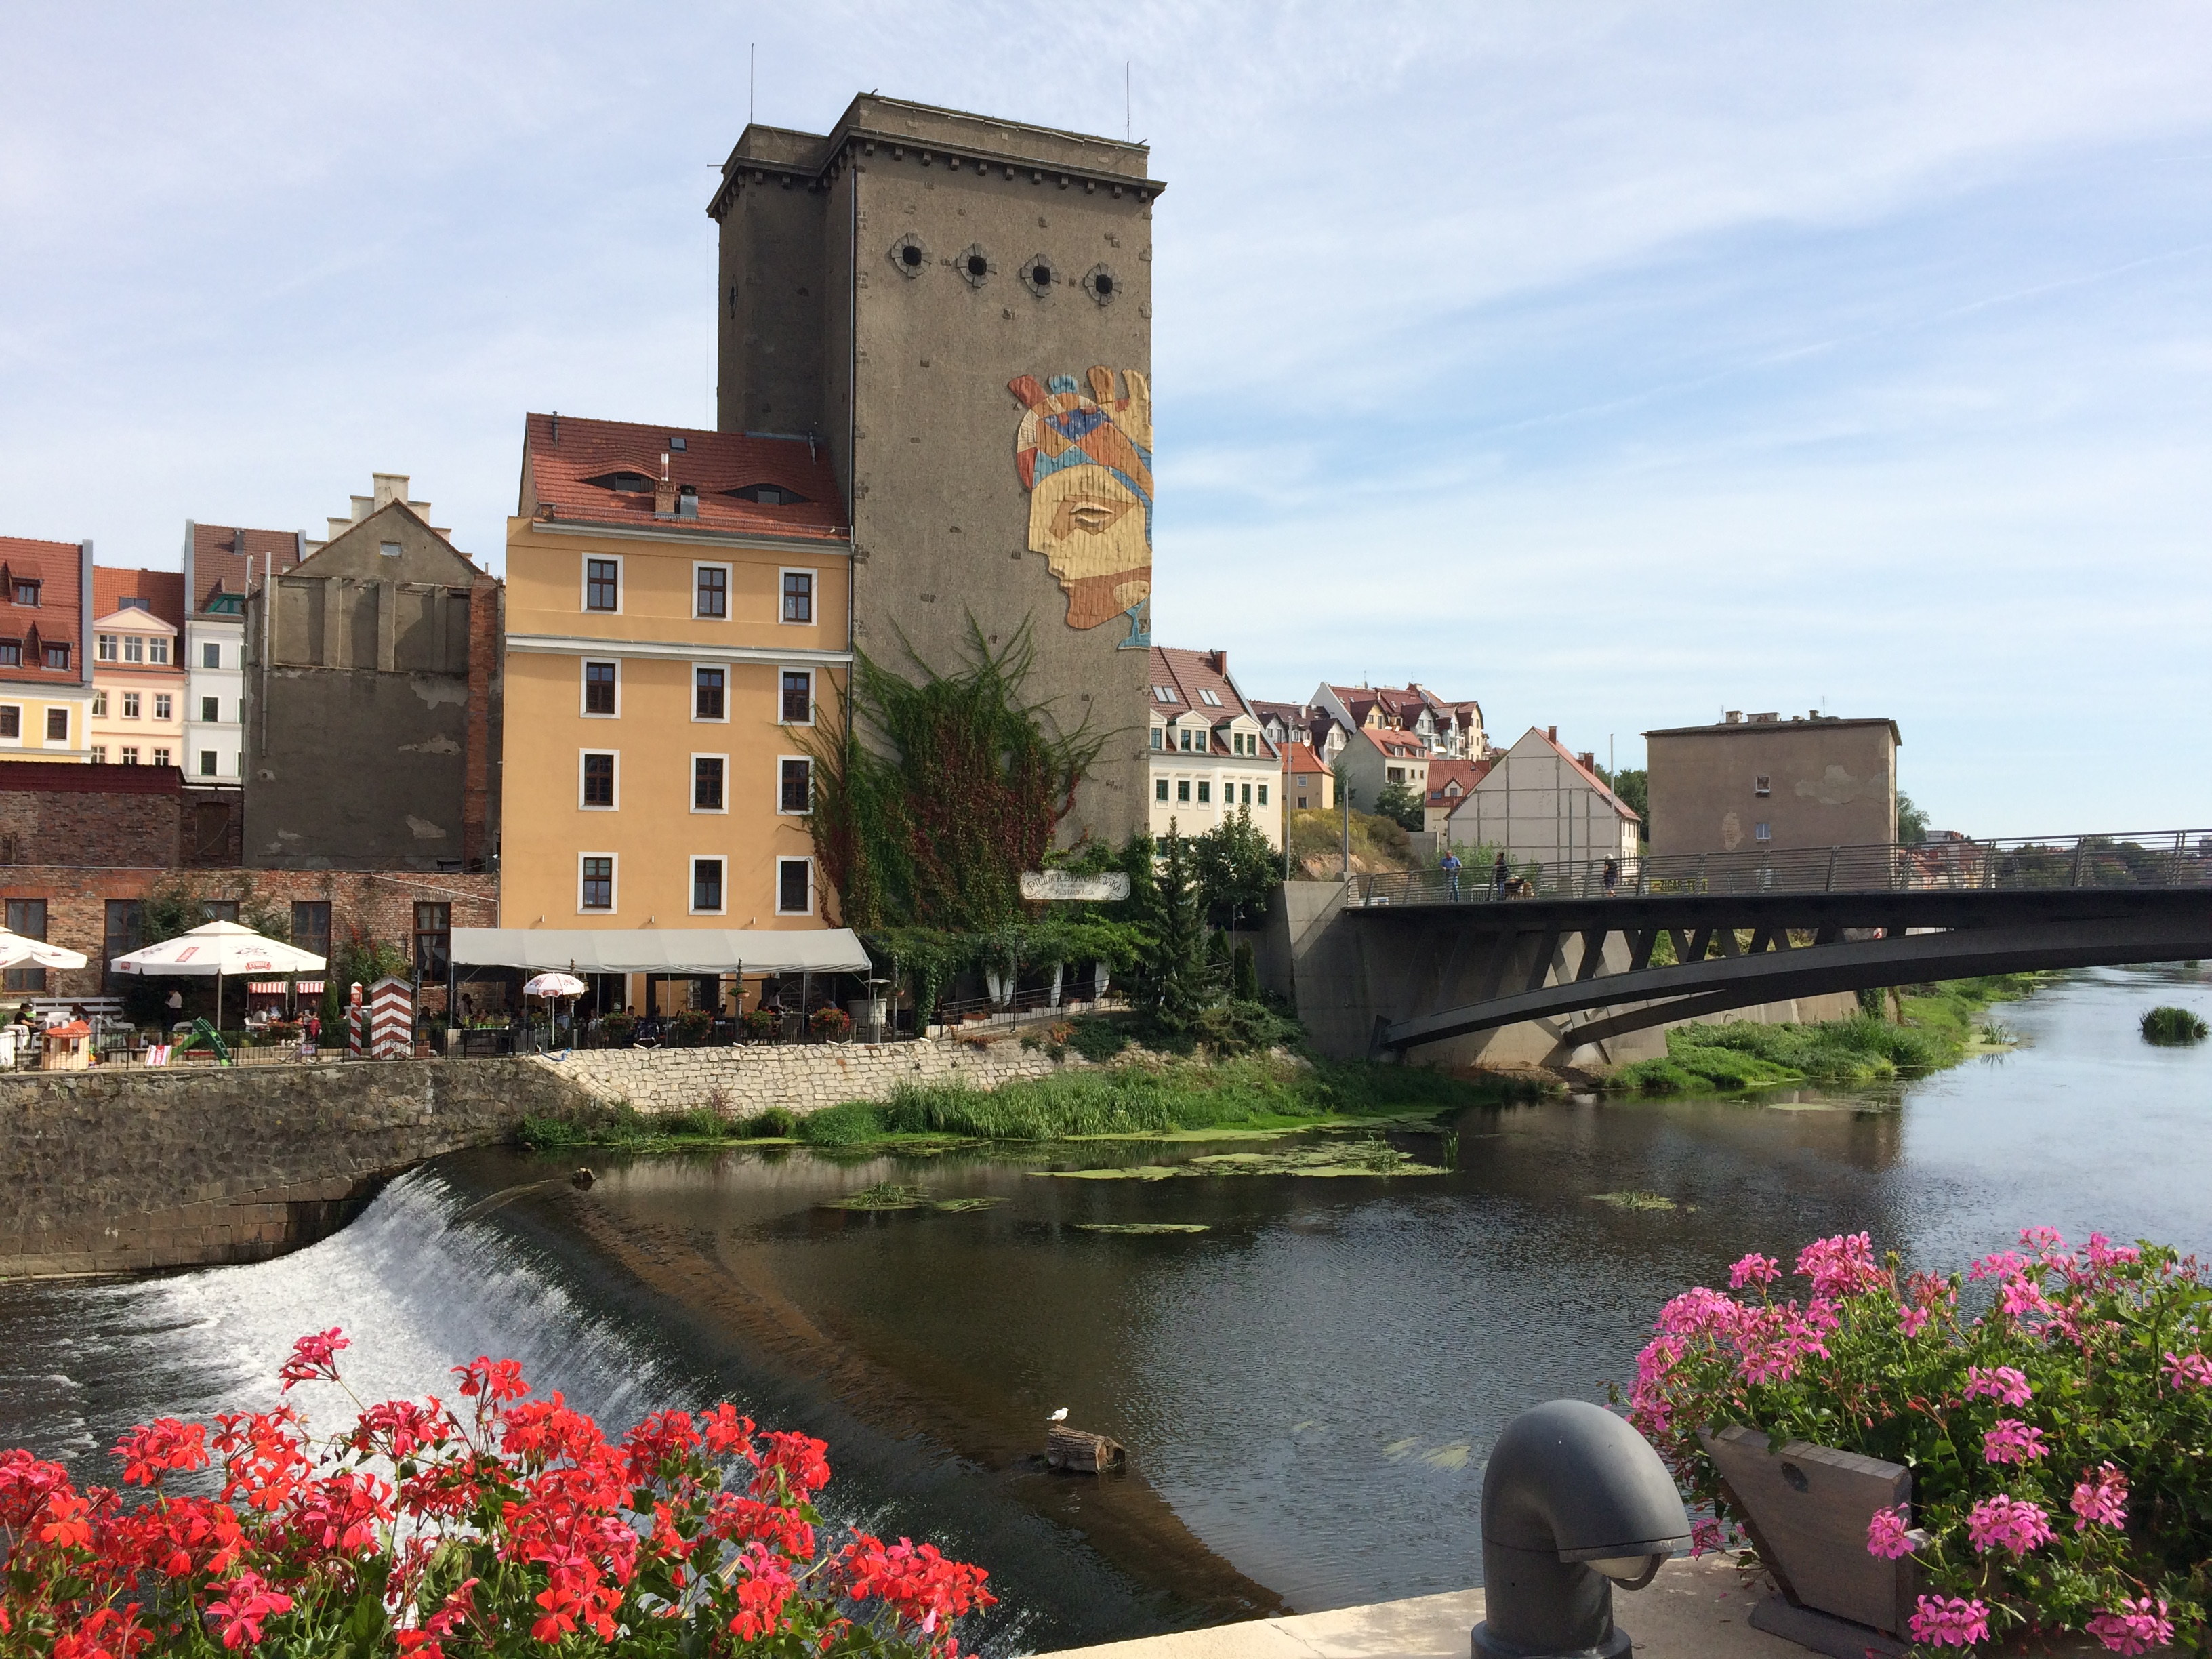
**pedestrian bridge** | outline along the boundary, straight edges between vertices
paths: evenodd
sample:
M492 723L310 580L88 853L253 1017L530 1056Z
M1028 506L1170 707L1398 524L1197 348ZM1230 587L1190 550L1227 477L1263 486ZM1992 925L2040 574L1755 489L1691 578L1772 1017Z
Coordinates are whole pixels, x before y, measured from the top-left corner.
M1523 1041L1513 1058L1620 1060L1617 1040L1680 1020L1874 988L1995 973L2212 957L2212 830L1750 852L1472 869L1358 876L1344 884L1286 884L1278 958L1315 1037L1328 1052L1392 1054L1445 1063L1497 1060L1486 1037L1513 1027L1542 1033L1535 1049Z

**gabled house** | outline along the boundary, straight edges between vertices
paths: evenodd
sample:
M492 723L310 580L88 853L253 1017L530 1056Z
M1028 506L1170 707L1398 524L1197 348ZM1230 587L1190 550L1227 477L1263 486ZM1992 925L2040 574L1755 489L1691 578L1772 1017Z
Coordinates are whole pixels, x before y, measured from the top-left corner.
M1592 753L1571 754L1558 742L1556 727L1531 728L1478 777L1445 820L1449 841L1456 847L1501 848L1513 863L1574 864L1633 860L1640 851L1640 819L1598 776Z
M253 529L186 521L182 558L184 602L183 665L187 677L184 694L181 764L191 777L204 783L240 783L243 729L245 612L247 598L272 571L289 570L307 556L304 532Z
M1479 702L1447 701L1416 683L1401 688L1321 684L1311 702L1316 710L1351 729L1399 731L1415 738L1432 757L1479 759L1488 750Z
M1494 762L1489 758L1476 760L1449 758L1432 762L1429 769L1423 826L1426 833L1442 833L1450 813L1457 809L1471 788L1491 770Z
M1147 718L1152 835L1164 836L1171 825L1185 837L1206 833L1240 811L1249 811L1253 823L1276 848L1282 845L1281 750L1267 735L1261 720L1227 673L1225 651L1200 652L1152 646Z
M0 537L0 760L84 762L89 759L90 712L93 699L88 621L94 608L92 545Z
M245 615L245 864L259 869L484 870L498 842L501 584L463 554L407 500L405 477L378 474L374 495L355 498L355 519L332 520L333 537L247 595Z
M1349 791L1353 809L1372 813L1384 789L1397 786L1412 790L1416 799L1425 799L1432 757L1425 742L1415 733L1399 731L1386 726L1370 724L1354 729L1334 761L1334 769L1338 787Z
M169 767L183 765L187 672L183 664L185 584L181 573L97 567L94 570L93 684L89 736L92 763Z
M1285 811L1334 810L1338 806L1331 765L1306 743L1292 743L1282 747L1283 773L1281 786Z

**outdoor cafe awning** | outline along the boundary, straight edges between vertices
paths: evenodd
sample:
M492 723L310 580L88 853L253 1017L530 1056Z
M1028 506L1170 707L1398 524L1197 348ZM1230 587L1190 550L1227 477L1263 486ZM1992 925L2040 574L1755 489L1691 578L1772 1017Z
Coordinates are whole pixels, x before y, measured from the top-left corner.
M282 980L249 981L248 991L255 994L283 994L288 989L287 983ZM301 978L291 988L303 994L320 994L325 987L323 980Z
M458 967L502 967L539 972L674 974L678 975L818 973L870 971L870 958L850 929L789 930L662 928L639 929L455 928L451 933L450 957Z

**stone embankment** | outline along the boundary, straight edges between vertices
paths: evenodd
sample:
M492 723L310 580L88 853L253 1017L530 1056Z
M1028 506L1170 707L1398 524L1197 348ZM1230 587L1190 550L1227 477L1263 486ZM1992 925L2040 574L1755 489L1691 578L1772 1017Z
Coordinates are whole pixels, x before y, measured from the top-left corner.
M683 1111L708 1106L726 1115L750 1115L776 1105L802 1114L853 1100L884 1101L901 1085L956 1082L987 1092L1004 1084L1089 1064L1071 1052L1056 1061L1043 1048L1025 1049L1012 1038L988 1043L934 1039L878 1046L830 1045L575 1051L564 1059L533 1055L527 1063L559 1075L602 1105L627 1105L644 1112Z
M349 1221L392 1175L441 1153L509 1139L526 1116L566 1116L594 1107L627 1103L646 1112L710 1108L734 1116L778 1105L802 1113L853 1099L885 1099L899 1084L958 1081L980 1090L1085 1063L1071 1054L1060 1062L1010 1040L988 1045L939 1040L893 1045L579 1052L559 1062L545 1057L465 1060L434 1060L0 1075L0 1277L137 1271L261 1260L316 1241Z

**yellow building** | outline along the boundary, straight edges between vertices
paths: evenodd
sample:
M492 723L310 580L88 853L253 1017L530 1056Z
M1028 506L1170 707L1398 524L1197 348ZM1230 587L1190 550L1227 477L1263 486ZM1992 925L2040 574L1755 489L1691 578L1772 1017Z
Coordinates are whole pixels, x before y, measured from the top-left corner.
M535 415L528 416L519 514L509 525L506 572L501 927L815 929L830 925L805 819L813 793L809 744L836 716L851 654L849 532L827 453L809 441Z
M86 763L94 693L86 620L92 613L92 545L0 536L0 760Z
M89 736L90 758L96 763L184 767L188 672L183 659L184 578L181 573L94 567L93 683Z

